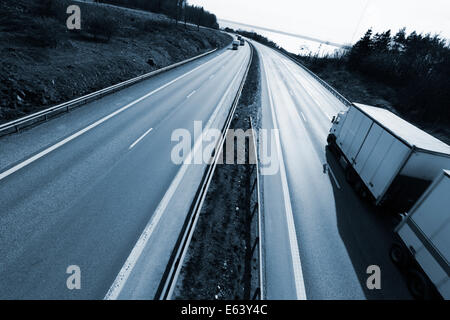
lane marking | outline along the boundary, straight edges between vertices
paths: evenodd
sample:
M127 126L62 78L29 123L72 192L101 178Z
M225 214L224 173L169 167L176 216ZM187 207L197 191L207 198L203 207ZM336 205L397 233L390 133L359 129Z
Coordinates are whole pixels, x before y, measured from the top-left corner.
M24 161L1 173L0 174L0 180L1 180L21 169L46 155L78 137L96 127L140 102L154 94L162 90L170 85L192 73L201 68L211 63L220 57L222 57L222 54L201 65L174 79L170 81L158 88L135 100L121 108L106 116L77 132L57 143L49 147Z
M194 93L195 95L196 90L193 90L188 96L187 94L187 99L189 99Z
M130 145L129 150L131 150L136 145L149 133L154 129L152 128L151 128L148 130L142 135L132 144Z
M306 118L302 111L300 111L302 117L305 123L306 122L307 122Z
M231 90L235 82L245 65L245 58L243 63L231 82L226 91L217 105L213 113L209 119L202 133L195 143L194 147L187 156L163 197L147 225L137 241L131 252L104 298L104 300L116 300L119 296L144 249L148 241L151 237L180 183L193 159L194 155L198 153L198 149L203 145L204 136L212 124Z
M211 79L215 77L215 74L213 74L208 78Z
M329 172L330 172L333 179L338 189L341 189L341 187L333 171L329 165L327 167Z
M287 223L292 262L292 265L294 273L294 282L296 290L297 299L302 300L307 300L299 251L298 244L290 197L283 154L282 155L281 144L279 135L275 135L275 139L277 150L279 156L280 174L282 185L282 189L284 198L285 212ZM272 119L274 129L278 129L276 122L273 99L269 83L265 61L262 62L267 84L269 103L271 109Z
M317 96L314 95L308 90L306 88L300 81L297 77L295 72L291 69L291 67L287 65L285 61L282 60L285 59L288 61L288 59L284 57L279 58L287 70L291 73L291 75L295 80L305 91L319 108L318 109L331 121L332 118L322 109L323 107L322 103L317 101ZM308 87L312 90L311 86ZM317 84L321 85L323 87L320 83ZM299 66L296 67L300 68Z

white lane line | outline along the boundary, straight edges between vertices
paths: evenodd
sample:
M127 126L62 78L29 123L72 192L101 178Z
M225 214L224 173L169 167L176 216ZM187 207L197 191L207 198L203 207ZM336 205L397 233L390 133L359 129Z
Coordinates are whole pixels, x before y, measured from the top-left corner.
M306 122L307 122L306 118L302 111L300 111L302 117L305 123Z
M328 170L330 173L338 189L341 189L341 187L334 173L329 165L328 166Z
M215 74L213 74L208 78L211 79L215 77Z
M277 153L279 156L280 174L284 199L285 213L287 223L292 263L294 274L294 282L296 290L297 299L302 300L307 300L299 251L297 238L290 197L283 154L281 148L281 144L279 135L275 135L275 140L277 149ZM263 67L266 79L269 101L274 129L278 128L276 122L273 99L270 87L265 64L263 60Z
M285 58L288 62L289 61L287 58L283 57L280 58L281 61L284 65L286 69L290 72L292 76L296 81L308 94L311 98L319 107L318 109L331 121L332 117L326 113L323 109L324 107L318 100L317 102L317 97L310 92L310 91L306 89L299 79L297 78L297 74L292 70L290 66L288 66L284 60ZM299 66L296 67L300 68ZM319 85L321 85L320 82ZM311 85L310 88L311 90Z
M188 168L193 161L194 154L198 154L198 150L203 144L204 136L214 121L222 107L235 82L245 65L245 58L244 62L238 71L225 92L208 121L202 133L195 143L194 147L187 156L165 194L145 228L136 243L131 252L114 281L104 298L106 300L116 300L119 296L148 241L151 237L173 196L184 176Z
M151 132L153 128L151 128L148 130L142 135L132 144L130 145L129 150L130 150L142 140L147 134Z
M188 96L187 94L187 99L189 99L194 93L195 95L196 90L193 90Z
M1 180L21 169L46 155L78 137L103 123L108 120L128 109L134 105L142 101L152 95L160 91L168 86L192 73L201 68L209 64L221 56L221 54L211 60L174 79L158 88L150 92L139 98L119 109L95 122L90 125L42 151L22 162L1 173L0 174L0 180Z

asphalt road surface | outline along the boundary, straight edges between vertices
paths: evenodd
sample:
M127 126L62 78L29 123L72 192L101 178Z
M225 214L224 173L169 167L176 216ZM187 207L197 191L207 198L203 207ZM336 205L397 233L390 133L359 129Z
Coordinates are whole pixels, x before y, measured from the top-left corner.
M199 137L194 137L194 121L202 121L202 126L221 129L249 60L250 47L246 45L237 51L225 49L107 96L33 128L0 139L0 299L103 299L108 292L112 298L141 298L152 299L205 167L203 164L186 166L174 163L171 159L171 152L176 142L170 140L175 129L187 129L192 135L192 146ZM65 272L70 265L80 266L81 274L81 289L69 290L66 284L69 275Z
M347 108L307 72L282 54L260 44L253 42L260 56L262 77L262 117L261 124L263 129L279 129L279 138L275 136L272 151L280 169L276 174L262 176L264 230L264 270L267 299L411 299L403 277L390 260L388 254L393 237L392 230L395 224L391 216L360 200L345 180L342 169L334 157L326 151L326 140L333 116ZM366 284L369 275L366 271L370 265L380 266L381 275L381 290L369 290Z
M187 129L191 134L193 147L199 138L194 136L194 121L202 121L203 127L221 128L250 57L250 48L246 45L237 51L223 50L110 95L33 128L0 139L0 299L95 299L110 298L129 299L152 299L206 165L180 165L172 162L171 155L175 143L171 138L176 129ZM346 107L303 69L281 54L260 44L254 43L260 57L262 78L261 123L263 129L278 129L279 135L274 137L271 151L279 169L274 174L262 176L265 293L268 299L411 299L403 277L389 259L388 253L395 221L387 214L360 200L346 181L339 163L325 148L331 117ZM366 284L367 268L372 265L380 266L381 273L381 290L369 290ZM66 283L69 276L66 271L70 265L79 266L81 271L81 290L69 290Z

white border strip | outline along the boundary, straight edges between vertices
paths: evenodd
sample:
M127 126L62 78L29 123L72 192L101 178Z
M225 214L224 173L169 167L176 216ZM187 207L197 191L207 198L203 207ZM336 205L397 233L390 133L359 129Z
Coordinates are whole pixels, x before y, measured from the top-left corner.
M84 104L91 100L98 99L112 93L125 88L146 79L150 78L159 74L173 69L177 67L198 59L217 51L217 48L199 55L150 72L105 88L57 105L6 123L0 125L0 133L15 128L18 130L20 126L44 116L46 117L54 112L64 109L70 110L70 108L78 105L84 103Z
M0 181L10 175L30 164L64 145L101 124L126 110L138 103L158 92L179 80L194 72L199 69L209 64L221 56L221 54L211 60L199 66L176 78L156 89L148 93L119 109L95 122L90 125L42 151L22 162L1 173L0 174Z
M293 271L294 271L294 282L296 290L297 299L302 300L307 300L302 270L297 238L290 197L283 154L281 148L281 144L279 135L275 135L275 140L279 157L280 170L280 174L284 198L285 212L287 223ZM278 130L272 94L270 87L265 63L263 58L262 63L266 80L267 89L268 89L269 102L272 114L273 128Z
M175 177L158 206L149 222L140 236L127 259L104 298L104 300L117 300L131 273L143 251L148 241L151 237L174 194L185 174L194 156L203 142L203 137L211 126L216 118L218 113L222 108L222 106L240 72L240 70L231 82L225 93L217 105L214 112L211 116L203 131L201 136L197 138L194 147L190 152L183 162L182 166Z

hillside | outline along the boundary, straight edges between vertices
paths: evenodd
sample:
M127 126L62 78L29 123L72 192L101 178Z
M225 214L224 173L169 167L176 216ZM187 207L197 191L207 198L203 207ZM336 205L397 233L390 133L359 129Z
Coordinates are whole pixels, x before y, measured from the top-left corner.
M141 13L96 4L75 2L81 9L81 31L69 31L66 27L66 8L74 2L65 0L17 0L15 1L0 1L0 48L2 63L0 67L0 123L14 119L58 103L63 102L202 53L217 47L224 47L232 40L229 36L218 31L177 25L163 14Z
M390 30L372 35L371 29L347 52L323 57L313 56L296 56L302 63L334 87L351 101L387 108L412 123L449 144L450 143L450 48L447 41L437 35L411 33L407 35L404 28L392 37Z

